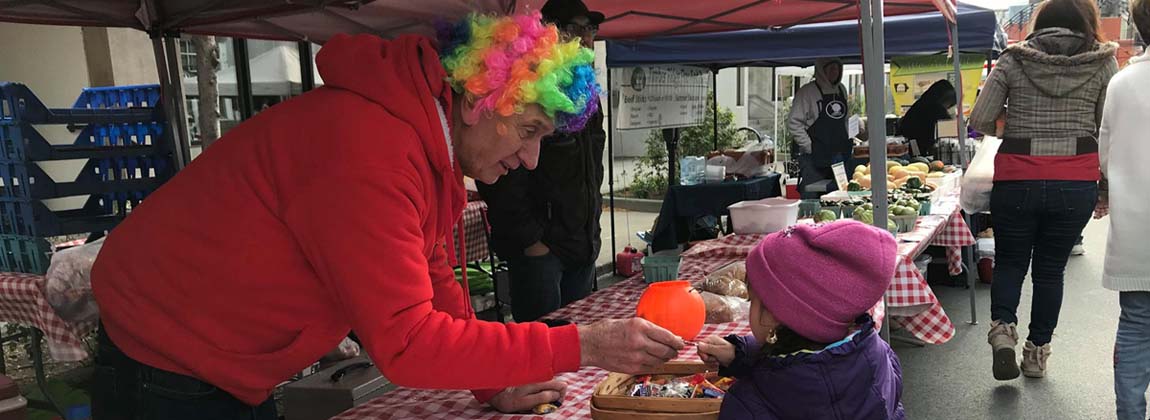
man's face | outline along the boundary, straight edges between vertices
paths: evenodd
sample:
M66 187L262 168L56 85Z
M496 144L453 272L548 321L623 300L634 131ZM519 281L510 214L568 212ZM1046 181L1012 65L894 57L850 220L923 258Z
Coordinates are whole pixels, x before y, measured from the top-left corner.
M594 49L594 40L598 30L598 25L591 24L590 20L585 16L577 16L566 24L559 26L564 34L570 37L576 37L580 38L582 46L590 49Z
M829 63L824 68L825 73L827 76L829 81L834 82L841 80L842 72L843 68L841 63Z
M491 184L510 171L522 166L532 170L536 167L540 151L540 143L543 137L551 134L554 130L553 124L538 104L530 104L525 107L523 112L505 117L494 115L481 115L475 124L462 126L460 146L455 152L459 158L464 174L486 184Z

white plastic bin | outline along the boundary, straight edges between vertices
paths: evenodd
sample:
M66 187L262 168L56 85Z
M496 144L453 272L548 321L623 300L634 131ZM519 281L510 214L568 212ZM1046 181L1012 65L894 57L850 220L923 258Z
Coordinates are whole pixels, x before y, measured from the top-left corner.
M738 234L756 234L777 232L795 224L798 218L800 200L787 199L778 197L774 197L760 200L739 202L728 207L734 231Z

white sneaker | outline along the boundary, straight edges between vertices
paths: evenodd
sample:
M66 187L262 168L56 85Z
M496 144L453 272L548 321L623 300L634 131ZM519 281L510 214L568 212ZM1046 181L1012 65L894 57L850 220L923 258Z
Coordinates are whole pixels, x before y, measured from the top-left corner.
M1077 244L1073 246L1071 253L1072 256L1080 256L1085 254L1086 252L1083 245L1081 244Z

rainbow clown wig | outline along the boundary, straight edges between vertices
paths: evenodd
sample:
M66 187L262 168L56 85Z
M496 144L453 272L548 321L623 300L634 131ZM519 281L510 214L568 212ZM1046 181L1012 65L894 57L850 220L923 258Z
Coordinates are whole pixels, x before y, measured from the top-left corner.
M505 117L522 111L526 104L539 104L548 116L554 119L557 132L572 132L581 130L599 106L597 98L600 90L595 78L593 50L581 47L578 40L561 40L556 26L542 23L541 13L535 13L508 16L473 14L454 24L440 25L438 32L441 60L453 89L474 99L476 112L492 112Z

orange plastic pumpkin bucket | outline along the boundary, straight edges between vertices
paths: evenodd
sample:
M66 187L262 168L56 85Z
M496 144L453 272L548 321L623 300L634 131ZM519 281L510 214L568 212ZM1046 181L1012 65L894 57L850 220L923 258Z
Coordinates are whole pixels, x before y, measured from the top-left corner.
M637 309L637 316L652 322L670 331L685 340L693 340L699 333L704 325L706 314L705 306L700 293L692 288L688 281L677 280L650 284L640 298Z

